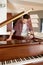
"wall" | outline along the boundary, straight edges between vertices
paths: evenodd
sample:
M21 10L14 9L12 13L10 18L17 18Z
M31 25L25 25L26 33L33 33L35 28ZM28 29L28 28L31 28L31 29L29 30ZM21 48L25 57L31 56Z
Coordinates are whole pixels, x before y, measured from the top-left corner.
M25 0L27 1L21 0L17 1L19 0L9 0L7 4L8 9L7 10L8 12L17 13L23 11L29 10L33 8L33 10L43 10L43 1L41 5L41 2L39 3L29 1ZM32 0L32 1L33 1L34 0Z
M7 31L11 31L12 29L12 22L8 24L7 25ZM12 13L7 13L7 20L11 19L12 17Z
M40 22L41 23L40 19L43 18L43 11L35 11L30 13L29 12L31 19L33 28L35 32L40 32L40 24L41 26ZM13 30L12 29L12 25L10 24L12 23L8 24L7 29L9 31ZM8 19L11 17L13 16L11 15L13 14L9 13L8 14L7 20Z
M34 31L40 32L40 27L41 23L40 19L43 18L43 11L34 11L36 12L31 12L30 14L33 27Z
M0 0L0 23L1 23L7 19L7 14L6 16L7 11L7 7L6 3L7 5L6 1L8 0ZM1 35L5 34L7 29L6 25L0 28L0 35Z

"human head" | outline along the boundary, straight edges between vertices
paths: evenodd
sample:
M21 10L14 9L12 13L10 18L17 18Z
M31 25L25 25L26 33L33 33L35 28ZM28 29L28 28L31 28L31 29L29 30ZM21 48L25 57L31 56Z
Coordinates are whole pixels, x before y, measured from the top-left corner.
M26 14L22 16L24 17L23 18L22 22L25 23L26 23L29 18L30 18L30 15Z
M24 19L29 19L30 17L30 15L26 14L24 15L23 16Z

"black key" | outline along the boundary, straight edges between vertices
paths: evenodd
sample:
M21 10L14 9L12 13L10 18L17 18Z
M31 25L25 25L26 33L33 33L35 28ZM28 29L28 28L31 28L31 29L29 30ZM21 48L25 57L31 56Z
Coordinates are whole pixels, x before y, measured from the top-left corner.
M12 61L13 63L16 62L14 58Z
M40 55L43 56L43 54Z
M34 56L29 57L32 59L34 59Z
M40 57L42 57L42 55L37 55Z
M22 58L23 61L25 61L25 58Z
M20 62L21 61L20 58L16 58L17 62Z
M34 56L34 58L38 58L38 56Z
M27 60L30 58L26 57L26 61Z
M2 65L5 65L5 62L2 62Z
M18 61L15 59L12 60L13 63Z
M30 60L30 57L26 57L26 60Z
M10 59L9 61L6 61L6 65L7 64L11 63Z

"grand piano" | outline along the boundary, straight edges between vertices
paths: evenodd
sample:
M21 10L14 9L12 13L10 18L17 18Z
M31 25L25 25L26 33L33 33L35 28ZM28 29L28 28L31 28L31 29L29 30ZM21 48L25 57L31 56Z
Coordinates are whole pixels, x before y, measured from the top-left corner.
M41 63L43 64L43 45L40 41L40 45L38 41L37 42L33 40L29 41L29 42L23 39L24 40L19 39L21 40L14 39L13 40L6 42L8 41L4 41L2 42L7 44L2 44L4 45L0 44L0 63L3 65L22 65L29 64L27 65L32 64L30 65L34 64L34 65L38 63ZM0 41L0 43L1 43L1 42ZM41 65L42 64L40 64L40 65Z
M28 40L23 37L17 36L14 37L14 39L13 37L11 41L6 41L6 40L8 37L8 35L1 36L2 38L2 40L0 40L0 65L39 65L37 64L42 65L43 65L43 39L33 37L32 39L28 39ZM9 19L6 23L6 21L0 24L0 28L1 27L4 25L8 24L10 21L16 19L14 18L10 20ZM23 13L22 14L23 16ZM20 15L21 15L21 14L20 13ZM4 38L3 39L3 37L4 37Z

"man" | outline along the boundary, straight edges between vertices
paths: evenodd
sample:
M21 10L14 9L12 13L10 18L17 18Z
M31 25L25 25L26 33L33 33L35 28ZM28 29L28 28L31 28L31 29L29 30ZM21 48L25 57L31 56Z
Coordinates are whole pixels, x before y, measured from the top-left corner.
M12 31L11 32L11 33L8 39L6 40L8 41L12 39L12 36L15 31L15 35L18 36L20 36L27 37L29 32L31 33L29 34L32 34L32 35L29 36L31 37L29 38L33 38L33 35L34 34L33 31L32 25L30 17L30 15L27 14L23 15L23 17L16 22Z

